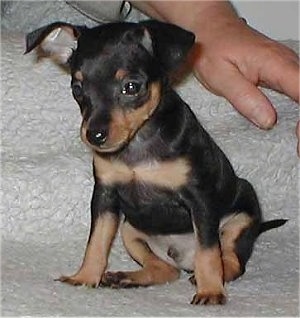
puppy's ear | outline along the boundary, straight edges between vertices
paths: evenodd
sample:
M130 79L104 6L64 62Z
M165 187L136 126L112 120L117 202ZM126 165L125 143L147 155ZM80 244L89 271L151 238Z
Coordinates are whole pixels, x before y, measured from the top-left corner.
M81 27L71 25L71 24L60 22L58 22L42 27L26 35L26 49L25 54L28 53L37 47L41 51L47 56L51 57L60 64L66 64L73 52L77 47L77 40L80 34Z
M153 54L163 66L167 72L174 70L185 58L187 54L192 47L195 41L195 35L191 32L185 30L175 25L161 22L153 20L148 20L139 23L146 29L143 39L146 48L150 51L152 50ZM148 30L149 34L146 34ZM148 49L151 47L151 50Z

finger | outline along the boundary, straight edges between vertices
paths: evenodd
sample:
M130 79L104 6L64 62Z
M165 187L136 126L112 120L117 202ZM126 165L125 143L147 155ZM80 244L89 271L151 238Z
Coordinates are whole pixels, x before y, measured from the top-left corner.
M223 74L226 74L226 80L222 80L222 82L216 82L215 88L219 86L218 93L223 96L244 116L260 128L269 129L273 127L277 119L276 112L270 101L268 99L255 85L250 82L236 69L229 65L223 70ZM220 81L221 77L216 81Z
M270 65L270 66L264 69L264 74L260 75L263 81L267 86L276 90L290 97L299 103L299 92L300 88L299 81L299 64L293 61L289 62L284 62L284 64L281 64L281 67L278 67L279 64L274 62L274 65Z

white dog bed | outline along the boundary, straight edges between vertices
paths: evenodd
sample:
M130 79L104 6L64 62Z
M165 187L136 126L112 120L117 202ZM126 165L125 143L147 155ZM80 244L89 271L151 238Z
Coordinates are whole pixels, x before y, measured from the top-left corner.
M227 285L229 299L225 306L205 307L188 305L194 293L194 288L188 281L188 275L183 273L178 281L168 285L125 290L76 288L52 281L62 274L72 274L80 266L89 229L90 215L89 208L93 184L90 153L81 142L79 136L80 116L79 109L71 96L69 76L49 61L36 63L34 54L23 56L24 47L22 35L2 32L2 171L2 316L219 316L298 316L298 258L299 239L298 216L299 210L298 183L298 160L296 156L296 139L294 133L295 125L298 118L298 106L288 98L272 91L266 93L277 108L279 116L279 124L272 131L263 131L256 128L243 118L223 99L209 94L192 76L178 87L179 92L192 107L203 124L228 156L239 175L249 179L257 190L266 219L279 218L288 218L289 222L281 228L263 234L259 239L244 276L236 281ZM132 269L138 266L126 255L119 238L115 242L110 259L110 269ZM295 49L299 43L288 41Z

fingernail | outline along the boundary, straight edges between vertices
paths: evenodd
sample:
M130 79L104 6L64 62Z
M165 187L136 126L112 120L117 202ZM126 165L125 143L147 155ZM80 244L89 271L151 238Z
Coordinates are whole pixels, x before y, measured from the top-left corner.
M275 125L277 122L277 117L273 118L273 116L268 113L264 112L262 109L258 108L253 113L251 117L251 121L257 126L264 129L272 129Z

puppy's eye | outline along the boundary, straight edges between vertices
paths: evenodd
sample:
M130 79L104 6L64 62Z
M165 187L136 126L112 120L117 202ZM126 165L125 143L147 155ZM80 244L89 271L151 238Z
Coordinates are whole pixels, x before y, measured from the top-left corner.
M83 95L83 91L81 83L74 83L72 86L72 92L75 98L81 98Z
M124 83L121 91L122 93L122 94L126 95L133 96L137 95L140 91L142 86L141 83L134 81L131 81Z

